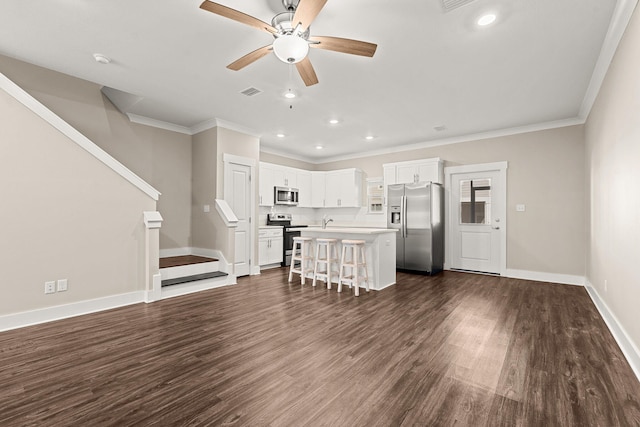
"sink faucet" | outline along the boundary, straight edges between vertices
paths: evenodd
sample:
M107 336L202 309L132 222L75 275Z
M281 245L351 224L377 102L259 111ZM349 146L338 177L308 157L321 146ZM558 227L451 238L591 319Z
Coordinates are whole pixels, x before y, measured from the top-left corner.
M326 219L326 215L325 215L322 220L322 229L326 229L326 227L329 222L333 222L333 220L331 219Z

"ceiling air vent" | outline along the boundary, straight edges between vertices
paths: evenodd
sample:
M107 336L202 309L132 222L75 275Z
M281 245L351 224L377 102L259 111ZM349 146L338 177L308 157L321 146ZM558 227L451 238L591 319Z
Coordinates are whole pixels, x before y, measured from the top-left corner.
M256 88L252 87L250 87L240 92L243 94L247 96L253 96L262 93L262 91Z
M474 1L475 0L442 0L443 8L445 13L449 12L455 9L465 5Z

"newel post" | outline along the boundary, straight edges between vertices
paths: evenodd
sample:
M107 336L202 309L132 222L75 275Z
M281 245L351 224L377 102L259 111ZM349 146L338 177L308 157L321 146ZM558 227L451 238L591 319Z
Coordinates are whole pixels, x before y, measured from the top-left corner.
M144 211L145 237L145 302L149 303L160 299L161 293L161 276L159 270L159 232L163 219L159 212L155 211Z

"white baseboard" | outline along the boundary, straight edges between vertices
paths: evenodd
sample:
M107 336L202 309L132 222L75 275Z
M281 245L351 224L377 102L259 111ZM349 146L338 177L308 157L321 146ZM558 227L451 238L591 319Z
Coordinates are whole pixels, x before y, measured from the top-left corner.
M585 277L581 276L562 274L540 272L523 270L511 269L506 269L505 277L521 279L554 283L567 284L571 285L584 286L585 282Z
M139 303L145 302L145 291L138 291L129 293L116 295L46 308L0 316L0 332L29 326L63 319L97 312Z
M188 249L190 249L192 255L195 255L205 257L221 259L225 259L224 258L219 250L208 249L204 248L192 247Z
M599 295L596 289L587 281L585 287L594 304L605 322L636 376L640 381L640 351L633 342L622 325L618 321L616 317L611 311Z
M159 252L159 257L162 258L178 256L181 256L192 255L192 248L188 247L183 247L185 248L180 248L160 249Z

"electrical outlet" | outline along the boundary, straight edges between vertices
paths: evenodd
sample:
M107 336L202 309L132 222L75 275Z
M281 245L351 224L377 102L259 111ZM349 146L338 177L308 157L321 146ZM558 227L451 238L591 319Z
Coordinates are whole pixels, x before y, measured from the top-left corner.
M516 207L516 211L519 212L525 212L526 208L527 207L523 204L517 204Z
M61 279L57 280L57 291L60 292L67 291L68 287L68 283L67 279Z
M56 282L54 281L47 281L49 282L45 282L45 294L51 294L56 292Z
M210 212L210 205L204 205L204 212L206 213Z

